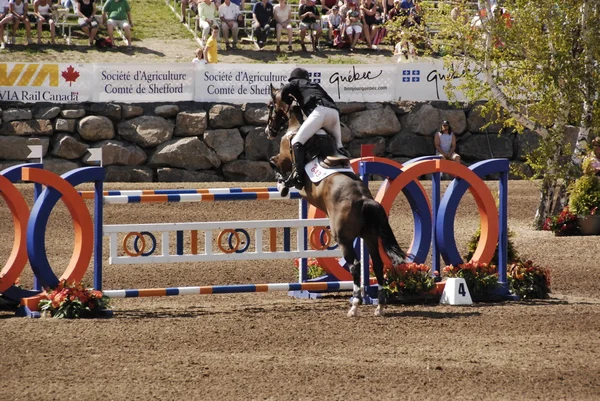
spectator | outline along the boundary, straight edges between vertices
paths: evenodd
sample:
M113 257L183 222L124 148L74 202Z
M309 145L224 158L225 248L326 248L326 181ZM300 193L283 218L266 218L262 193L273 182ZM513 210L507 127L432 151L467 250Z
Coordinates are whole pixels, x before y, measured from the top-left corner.
M56 44L55 39L55 22L51 15L51 3L47 0L34 0L34 14L36 18L37 28L38 44L41 44L42 27L44 23L48 23L51 35L51 39L50 44Z
M442 156L443 159L459 162L461 161L460 156L455 152L456 146L456 138L455 134L451 130L448 121L443 121L440 132L435 135L434 141L434 145L438 155Z
M126 38L126 46L131 49L132 43L131 39L133 24L129 5L127 0L109 0L104 4L102 16L104 23L107 28L107 32L111 43L114 44L114 31L115 27L123 30Z
M210 0L202 0L198 5L199 28L202 32L201 36L203 45L206 42L211 32L211 27L216 25L217 14L217 9L214 3Z
M360 7L363 23L363 29L366 42L368 47L372 49L377 49L377 46L373 42L376 36L379 29L379 24L376 17L377 7L373 0L362 0L362 4Z
M330 13L328 17L328 34L330 45L334 47L334 39L339 38L342 26L342 18L339 12L339 7L336 5L331 8Z
M600 177L600 137L597 137L592 140L591 144L593 152L589 156L585 157L590 161L586 173L595 175Z
M23 23L26 31L26 40L25 44L27 45L32 43L31 36L31 27L29 19L28 10L28 3L24 0L10 0L9 5L10 11L12 14L13 25L12 32L12 38L11 43L16 45L16 32L20 23Z
M245 0L231 0L231 2L239 6L240 11L240 15L238 17L238 26L243 29L244 29L245 25Z
M408 16L411 9L415 7L415 2L414 4L413 0L402 0L402 2L400 6L404 13L404 15Z
M204 58L207 63L217 63L218 61L217 46L217 42L219 34L219 28L217 25L213 25L211 31L212 33L208 40L204 49Z
M393 2L393 6L390 10L389 8L387 12L388 19L392 20L396 20L397 19L403 15L403 12L401 8L401 0L394 0Z
M195 63L203 64L207 64L207 63L204 57L204 51L203 47L199 47L196 51L195 53L195 57L196 58L192 59L192 63L197 64Z
M329 14L331 13L331 9L338 4L338 0L317 0L315 4L321 5L321 14L324 15Z
M97 8L95 0L79 0L76 4L76 11L79 18L78 23L82 30L88 37L89 41L89 45L92 46L94 42L99 26L98 22L95 18Z
M286 29L287 33L288 41L288 50L292 52L292 41L293 35L291 21L291 7L287 4L286 0L280 0L278 4L274 6L274 17L276 24L276 35L277 41L276 52L280 52L280 47L281 33L282 29Z
M300 21L300 38L302 50L307 51L304 41L307 31L310 30L311 39L313 52L319 51L318 44L320 38L322 34L322 26L317 22L320 18L320 14L315 4L314 0L306 0L306 4L300 5L298 13ZM313 31L317 32L313 38Z
M239 29L238 18L241 12L240 11L239 6L229 0L225 0L223 4L219 8L219 16L221 20L221 28L227 50L230 50L229 37L229 33L231 30L232 40L232 48L235 49L237 48Z
M75 6L76 0L60 0L60 5L70 11L72 9L74 13L76 13Z
M417 57L416 50L414 44L410 38L410 34L403 30L400 33L400 38L399 42L395 45L394 54L399 56L397 62L403 61L403 57L407 60L409 59L409 55L414 61Z
M356 1L348 0L348 7L346 14L346 34L350 42L350 51L353 52L358 41L359 40L363 30L361 20L361 16Z
M274 9L272 4L267 0L262 0L259 2L255 3L252 13L253 13L253 21L252 28L254 29L257 40L258 49L261 49L265 46L267 38L271 29L271 22L274 17Z

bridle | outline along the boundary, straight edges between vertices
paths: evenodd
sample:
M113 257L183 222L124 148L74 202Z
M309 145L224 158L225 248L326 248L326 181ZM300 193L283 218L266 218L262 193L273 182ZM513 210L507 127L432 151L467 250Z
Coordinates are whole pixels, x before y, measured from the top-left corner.
M277 137L281 132L289 121L289 113L291 105L286 105L285 109L280 107L276 107L275 103L282 103L280 102L276 102L276 95L273 95L268 105L269 111L268 121L267 128L267 133L270 139Z

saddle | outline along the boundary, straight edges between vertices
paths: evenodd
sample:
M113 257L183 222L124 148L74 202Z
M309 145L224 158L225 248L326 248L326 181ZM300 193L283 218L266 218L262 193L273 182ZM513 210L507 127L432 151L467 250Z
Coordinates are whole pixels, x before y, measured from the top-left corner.
M337 152L334 139L330 135L314 134L305 145L305 161L308 162L318 157L319 164L326 169L345 167L349 167L349 159L345 156Z

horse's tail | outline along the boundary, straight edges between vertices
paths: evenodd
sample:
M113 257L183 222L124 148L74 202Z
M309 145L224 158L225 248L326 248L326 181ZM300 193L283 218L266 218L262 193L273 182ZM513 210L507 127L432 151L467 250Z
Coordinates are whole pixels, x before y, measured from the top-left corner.
M384 250L394 266L405 263L406 255L404 251L400 247L391 228L386 212L382 205L374 200L370 199L363 202L363 215L365 219L367 229L377 234L377 235L381 240Z

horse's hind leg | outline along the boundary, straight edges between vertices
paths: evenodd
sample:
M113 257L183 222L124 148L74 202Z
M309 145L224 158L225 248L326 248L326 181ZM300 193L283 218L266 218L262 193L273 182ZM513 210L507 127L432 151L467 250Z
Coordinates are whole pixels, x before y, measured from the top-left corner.
M362 302L361 287L360 289L361 281L361 265L360 261L356 256L353 246L353 240L338 240L338 243L343 254L345 261L350 265L350 269L353 279L353 289L352 306L348 313L349 317L357 316L358 311L358 307Z
M378 239L374 237L364 238L365 243L367 247L372 263L374 272L377 280L378 286L378 304L375 311L375 316L384 316L384 310L386 301L385 294L383 287L384 282L383 263L379 253L379 244Z

